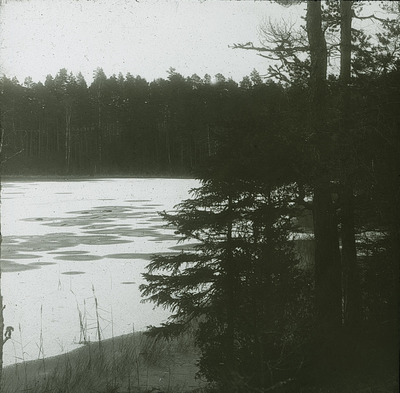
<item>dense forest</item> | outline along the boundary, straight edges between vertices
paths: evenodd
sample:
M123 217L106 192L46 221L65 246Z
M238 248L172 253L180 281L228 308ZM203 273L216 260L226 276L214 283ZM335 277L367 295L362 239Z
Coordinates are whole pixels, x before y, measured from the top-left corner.
M4 137L3 173L17 174L56 174L197 175L202 185L173 212L162 213L183 240L196 240L196 246L177 255L156 256L149 265L141 291L146 299L173 311L168 323L150 330L151 335L170 337L191 330L201 351L200 373L215 384L217 392L299 392L306 387L325 386L326 391L392 391L398 385L398 307L400 244L400 111L399 10L386 4L391 19L368 16L381 24L381 30L373 37L352 26L364 2L308 1L304 29L294 35L289 26L269 28L262 46L256 47L251 43L234 45L236 49L256 51L277 63L269 67L269 80L254 72L237 83L221 75L187 78L170 68L167 78L150 82L128 74L108 77L98 68L89 87L83 78L62 70L43 84L26 79L24 84L2 77L2 102ZM329 68L329 58L340 58L336 73ZM302 263L309 252L312 264Z
M280 89L276 86L263 83L260 76L254 71L250 77L245 77L239 85L220 74L215 76L215 83L211 83L211 76L205 75L203 79L196 75L186 78L171 68L168 73L168 79L158 79L150 83L139 76L123 75L107 77L100 68L95 71L92 83L89 87L80 73L76 76L62 68L54 77L49 75L44 83L34 83L29 77L22 83L4 76L1 80L4 139L4 159L3 174L61 174L99 175L110 174L143 175L190 175L216 151L217 135L238 121L245 122L252 117L256 123L262 114L262 108L267 100L271 101ZM246 111L246 107L252 109L251 115Z

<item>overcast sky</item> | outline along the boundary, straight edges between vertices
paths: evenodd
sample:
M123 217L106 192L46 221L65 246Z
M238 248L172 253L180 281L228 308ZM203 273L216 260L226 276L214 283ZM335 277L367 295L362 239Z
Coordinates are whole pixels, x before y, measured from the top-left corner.
M55 75L61 67L76 73L80 71L90 83L94 69L101 66L107 75L130 72L150 80L160 77L166 77L166 72L171 66L185 76L221 73L238 81L255 69L265 75L268 62L254 52L230 49L228 46L234 43L251 41L258 44L258 28L267 18L297 21L302 13L299 7L285 7L265 1L165 0L4 0L1 9L1 47L0 58L1 72L9 77L16 76L22 83L27 75L35 81L44 80L47 74Z

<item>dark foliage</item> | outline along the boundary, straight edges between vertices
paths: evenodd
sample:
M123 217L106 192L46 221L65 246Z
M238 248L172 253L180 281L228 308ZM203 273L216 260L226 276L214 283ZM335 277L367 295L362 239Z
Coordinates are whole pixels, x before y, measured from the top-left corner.
M290 190L276 187L272 192L269 185L260 181L236 179L232 178L228 181L217 179L204 180L201 187L193 191L194 198L185 201L177 207L177 214L163 213L168 222L176 227L183 240L195 240L194 250L175 256L155 257L148 266L148 272L144 276L148 283L140 288L148 300L169 308L173 311L170 321L160 328L150 329L150 334L168 336L180 333L194 324L197 343L201 350L200 372L210 380L217 382L223 391L251 391L261 386L267 387L292 375L301 364L300 340L297 336L299 327L305 321L300 314L300 281L301 273L296 266L297 262L288 238L293 227L291 223Z

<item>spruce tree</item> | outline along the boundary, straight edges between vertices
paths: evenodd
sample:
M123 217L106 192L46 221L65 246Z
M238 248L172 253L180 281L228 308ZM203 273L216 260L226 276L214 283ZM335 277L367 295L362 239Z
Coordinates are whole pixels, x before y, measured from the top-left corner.
M170 337L194 326L196 341L201 350L200 371L208 380L216 382L222 391L249 391L270 386L288 375L279 371L284 365L289 369L294 365L285 350L290 347L289 332L294 329L292 314L288 312L297 297L295 289L295 260L289 238L292 227L289 217L291 189L273 187L265 181L229 177L225 179L203 179L200 187L192 191L193 197L179 204L175 213L163 213L163 217L177 229L182 241L196 241L192 250L175 255L155 256L148 266L148 272L144 274L147 284L141 286L142 293L150 301L172 310L172 314L168 322L159 327L152 327L150 334Z

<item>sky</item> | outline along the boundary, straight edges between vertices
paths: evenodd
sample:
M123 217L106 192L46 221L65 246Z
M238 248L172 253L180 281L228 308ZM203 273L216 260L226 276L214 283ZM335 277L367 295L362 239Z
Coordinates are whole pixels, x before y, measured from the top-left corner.
M261 74L267 74L268 61L254 52L228 48L234 43L259 42L259 26L269 20L287 20L299 24L302 6L286 7L265 1L177 0L0 0L0 73L10 77L16 76L21 83L29 75L35 82L43 81L48 74L55 75L62 67L74 73L81 72L89 83L96 68L102 67L107 76L121 72L141 76L150 81L160 77L164 79L170 66L186 77L196 73L202 77L207 73L212 76L219 73L238 81L255 69Z

